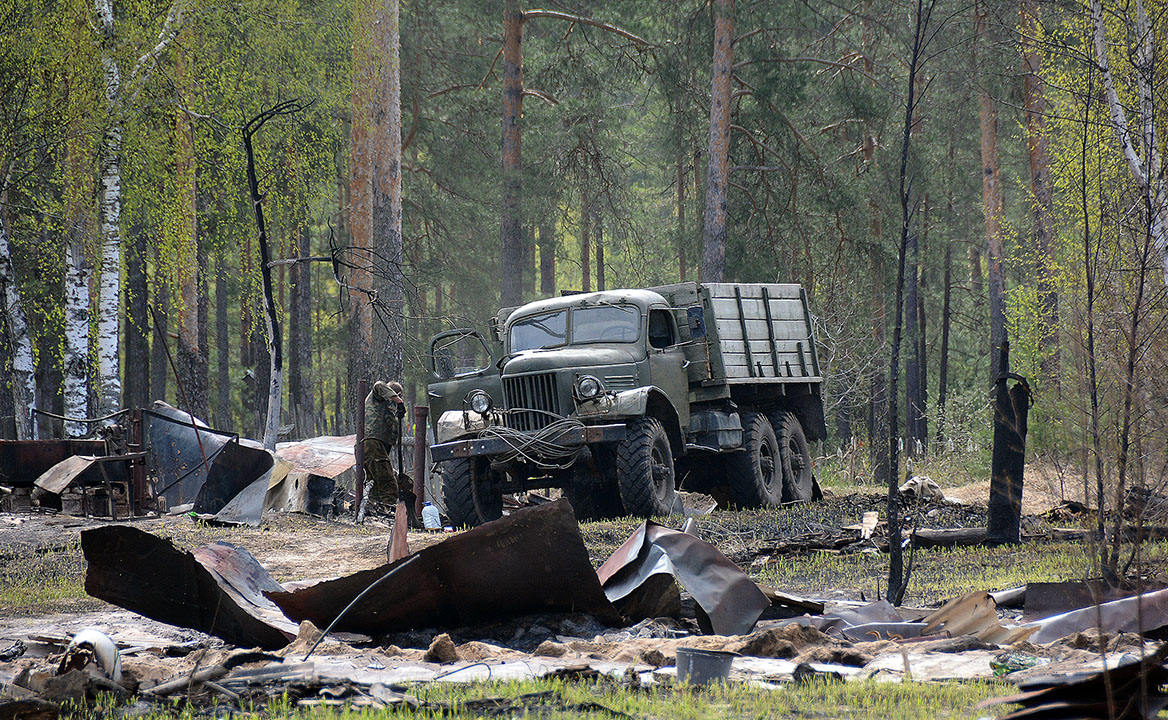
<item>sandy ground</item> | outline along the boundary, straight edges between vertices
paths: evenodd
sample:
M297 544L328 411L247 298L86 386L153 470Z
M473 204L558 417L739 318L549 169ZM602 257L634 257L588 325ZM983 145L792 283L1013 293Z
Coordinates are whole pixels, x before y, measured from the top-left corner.
M1025 466L1022 509L1023 515L1040 515L1066 500L1070 500L1092 504L1084 498L1082 478L1073 475L1073 468L1060 468L1048 463L1030 463ZM945 496L970 503L986 504L989 496L990 482L987 480L944 489Z

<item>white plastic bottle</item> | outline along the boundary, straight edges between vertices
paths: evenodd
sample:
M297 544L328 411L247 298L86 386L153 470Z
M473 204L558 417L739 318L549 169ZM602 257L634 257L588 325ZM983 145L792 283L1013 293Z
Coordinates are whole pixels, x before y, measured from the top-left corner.
M424 527L429 530L441 529L441 521L440 514L437 508L433 506L431 502L428 501L424 503L422 510L422 515Z

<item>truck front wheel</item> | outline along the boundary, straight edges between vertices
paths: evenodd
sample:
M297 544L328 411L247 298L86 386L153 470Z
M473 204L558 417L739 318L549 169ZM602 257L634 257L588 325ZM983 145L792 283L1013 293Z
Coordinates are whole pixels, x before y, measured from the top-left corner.
M765 414L744 411L741 415L743 430L743 451L732 454L728 457L729 482L732 498L740 508L753 508L779 505L784 499L784 485L780 465L780 448L773 426Z
M500 473L490 470L489 461L485 458L456 458L439 464L446 510L452 525L456 527L466 526L471 527L500 518L502 514L502 490Z
M788 412L775 417L777 434L779 444L783 478L782 498L783 502L803 502L812 500L814 483L809 448L803 428L795 414Z
M674 465L668 436L663 425L656 418L642 417L630 422L626 437L617 444L617 479L620 496L626 512L633 516L648 517L658 515L667 515L680 510L681 502L676 491Z

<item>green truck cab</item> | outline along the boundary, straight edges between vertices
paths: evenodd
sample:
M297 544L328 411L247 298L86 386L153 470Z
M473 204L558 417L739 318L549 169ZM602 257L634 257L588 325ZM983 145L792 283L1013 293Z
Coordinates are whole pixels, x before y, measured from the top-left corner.
M808 442L826 437L818 356L805 292L795 284L682 283L655 288L614 290L555 297L504 310L494 318L490 339L471 329L447 331L431 339L429 399L435 439L430 456L438 464L447 514L455 525L475 525L501 516L503 494L548 487L561 487L581 518L629 515L646 517L681 512L678 488L723 494L741 508L811 500L816 492Z

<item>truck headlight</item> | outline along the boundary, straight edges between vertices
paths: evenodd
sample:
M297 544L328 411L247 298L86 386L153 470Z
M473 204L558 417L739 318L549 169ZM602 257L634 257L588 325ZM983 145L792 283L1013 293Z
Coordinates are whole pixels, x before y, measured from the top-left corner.
M487 393L481 390L474 390L469 396L469 406L475 412L481 415L486 415L491 409L493 404L491 398Z
M592 400L599 396L603 391L603 386L600 380L594 376L590 375L582 375L577 378L575 385L576 394L579 399L586 400Z

